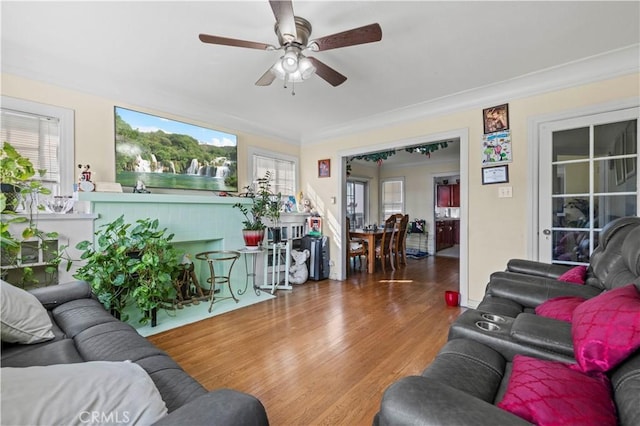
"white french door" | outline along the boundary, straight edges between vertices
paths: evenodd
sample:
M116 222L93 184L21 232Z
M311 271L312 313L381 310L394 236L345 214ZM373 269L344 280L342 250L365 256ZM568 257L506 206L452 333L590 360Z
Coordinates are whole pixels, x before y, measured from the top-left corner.
M346 193L347 215L350 219L352 230L358 229L362 229L368 222L366 207L368 204L368 184L366 181L351 179L347 179L346 186Z
M581 264L588 263L590 255L598 243L598 234L602 227L612 220L623 216L638 215L639 194L638 153L638 119L640 109L636 107L541 124L540 133L538 182L539 195L538 208L538 257L539 261L567 264Z

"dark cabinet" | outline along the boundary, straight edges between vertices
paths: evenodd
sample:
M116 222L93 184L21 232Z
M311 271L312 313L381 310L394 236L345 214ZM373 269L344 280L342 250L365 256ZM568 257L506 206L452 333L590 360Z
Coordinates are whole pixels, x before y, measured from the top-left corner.
M436 250L437 251L460 244L460 222L456 220L442 220L436 222L435 236Z
M436 221L436 251L451 247L456 243L456 235L455 228L457 228L457 221Z
M453 242L456 246L460 244L460 222L458 221L452 221L453 231Z
M460 184L448 184L446 185L437 185L437 207L460 207Z

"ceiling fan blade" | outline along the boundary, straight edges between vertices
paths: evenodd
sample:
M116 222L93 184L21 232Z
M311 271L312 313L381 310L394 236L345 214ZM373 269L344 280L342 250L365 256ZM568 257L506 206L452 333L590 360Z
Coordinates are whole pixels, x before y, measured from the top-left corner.
M256 81L255 85L258 86L267 86L271 84L275 79L275 74L271 71L271 67Z
M380 25L377 23L372 24L338 33L313 40L309 43L309 47L315 51L324 51L332 49L380 41L382 38L382 31Z
M292 3L290 0L270 0L269 2L279 27L280 33L285 41L289 42L297 38L297 34Z
M332 68L313 57L306 57L311 61L313 65L316 69L315 73L326 81L330 84L335 87L343 83L347 78Z
M204 34L200 34L199 39L204 43L223 45L237 47L242 47L254 49L265 50L271 50L276 48L271 45L263 43L247 41L236 39L222 37Z

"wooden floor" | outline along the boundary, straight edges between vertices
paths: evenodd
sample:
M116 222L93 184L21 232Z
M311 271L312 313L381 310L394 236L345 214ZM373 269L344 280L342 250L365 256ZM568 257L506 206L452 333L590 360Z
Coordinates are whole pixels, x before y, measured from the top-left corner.
M275 299L150 337L152 342L168 352L184 369L208 389L227 387L253 394L265 405L271 425L370 425L379 405L384 389L400 377L420 373L432 360L439 349L445 342L449 326L461 312L461 308L447 307L444 301L444 290L458 290L458 259L446 257L428 257L418 260L410 259L407 266L395 272L370 274L355 271L347 281L309 281L288 292L280 291Z

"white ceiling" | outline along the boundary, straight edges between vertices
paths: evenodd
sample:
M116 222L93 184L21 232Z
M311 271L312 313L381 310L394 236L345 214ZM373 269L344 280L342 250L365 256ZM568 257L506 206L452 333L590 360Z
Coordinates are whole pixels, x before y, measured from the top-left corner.
M2 71L105 97L123 103L211 123L224 129L246 131L302 144L351 129L373 127L416 114L437 113L441 105L459 103L465 95L486 108L488 88L496 97L515 80L521 88L542 72L568 63L575 81L593 79L604 73L624 73L633 71L610 60L600 60L601 70L584 58L598 59L604 52L630 52L637 72L640 37L640 1L543 2L293 1L294 12L312 22L314 39L378 21L384 34L381 42L319 52L313 55L349 78L343 85L334 88L317 76L295 86L295 96L277 80L269 87L256 87L254 83L282 53L206 44L198 40L199 32L277 45L273 27L275 19L267 0L254 1L212 2L25 2L2 1ZM571 74L564 84L572 84ZM496 104L510 101L498 98Z

